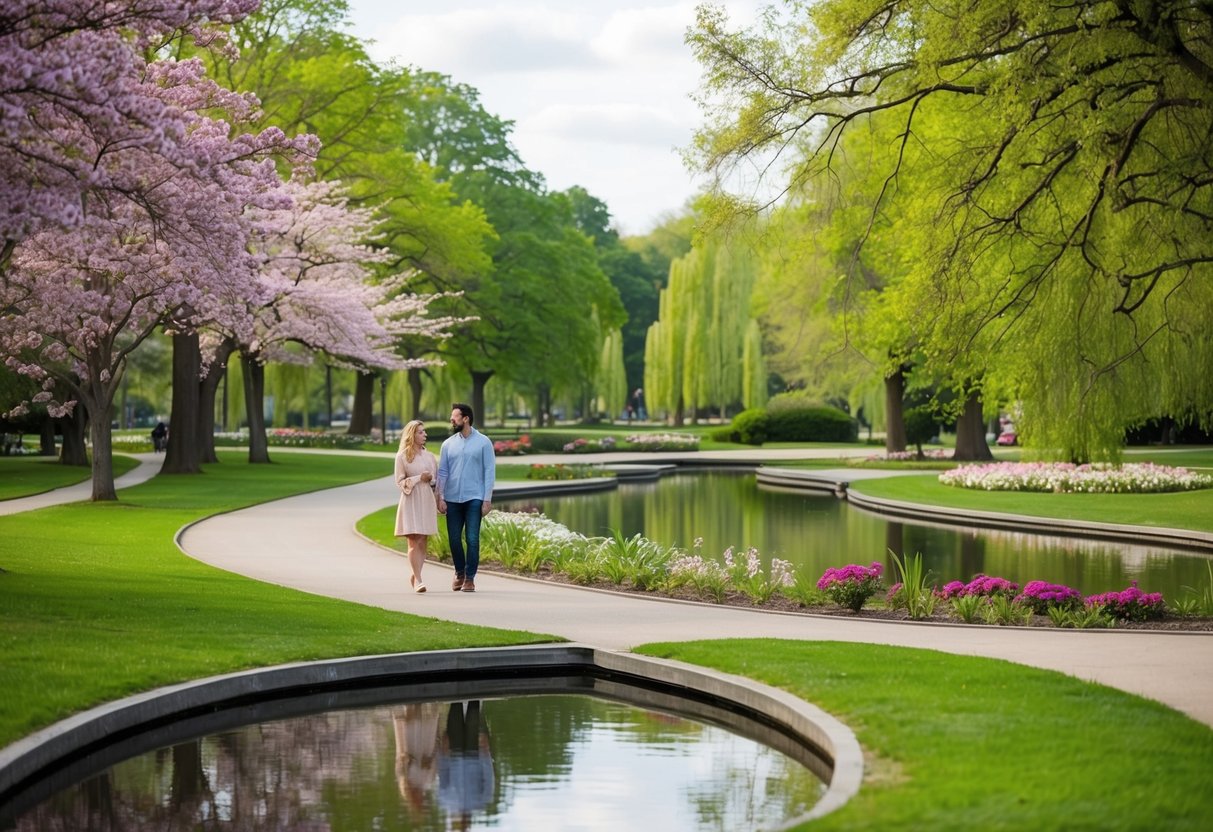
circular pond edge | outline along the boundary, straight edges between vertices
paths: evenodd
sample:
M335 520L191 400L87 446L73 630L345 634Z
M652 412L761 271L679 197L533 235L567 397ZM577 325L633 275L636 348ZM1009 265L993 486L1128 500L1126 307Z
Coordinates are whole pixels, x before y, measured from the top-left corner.
M680 692L688 700L712 703L767 725L813 752L824 762L829 779L826 791L809 812L786 821L780 829L788 829L838 809L860 790L864 769L862 751L853 732L837 718L787 692L749 679L687 664L576 644L560 644L401 653L290 664L215 676L137 694L79 713L0 749L0 806L55 770L120 739L178 721L263 700L386 683L407 685L412 680L467 680L524 675L581 673Z

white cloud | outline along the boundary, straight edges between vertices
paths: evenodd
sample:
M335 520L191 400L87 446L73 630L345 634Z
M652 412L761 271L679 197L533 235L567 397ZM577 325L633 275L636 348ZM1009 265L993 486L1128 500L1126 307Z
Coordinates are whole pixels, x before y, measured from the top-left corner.
M564 13L521 7L511 8L465 9L436 14L405 15L376 32L372 54L378 58L395 58L405 63L451 75L457 80L482 73L506 73L550 70L594 65L598 60L588 48L577 17Z
M552 138L561 138L579 142L650 146L668 150L687 143L692 135L686 124L675 118L666 110L651 106L619 102L620 103L556 105L546 107L519 126L520 131L540 133Z
M579 184L606 203L618 224L628 233L644 233L663 215L681 208L700 185L684 167L676 148L688 146L701 115L689 96L699 88L699 70L683 38L694 19L694 1L597 0L593 2L523 0L508 6L501 0L445 0L437 14L431 0L349 0L355 35L376 40L370 51L375 60L392 60L448 75L479 90L481 103L492 113L515 123L514 143L527 166L541 173L555 191ZM723 0L733 22L751 21L761 0Z

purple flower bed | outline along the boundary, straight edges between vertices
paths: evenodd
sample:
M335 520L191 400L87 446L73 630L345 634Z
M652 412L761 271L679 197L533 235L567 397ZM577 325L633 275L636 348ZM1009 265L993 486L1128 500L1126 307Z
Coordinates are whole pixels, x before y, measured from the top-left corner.
M1165 611L1164 599L1161 593L1146 593L1139 589L1136 581L1132 581L1130 587L1118 592L1110 592L1088 596L1084 601L1088 607L1103 606L1105 611L1117 618L1129 621L1144 621L1162 617Z
M1014 597L1020 588L1018 584L999 577L978 574L969 582L953 581L945 585L938 593L942 598L947 599L972 595L989 597L999 595Z
M1046 614L1049 606L1057 606L1065 608L1077 608L1082 602L1082 596L1076 589L1063 585L1049 583L1044 581L1035 580L1027 583L1017 600L1031 607L1036 614Z
M817 588L823 591L836 603L857 612L863 605L880 587L880 578L884 567L878 562L873 562L869 568L854 563L840 568L828 568L817 583Z

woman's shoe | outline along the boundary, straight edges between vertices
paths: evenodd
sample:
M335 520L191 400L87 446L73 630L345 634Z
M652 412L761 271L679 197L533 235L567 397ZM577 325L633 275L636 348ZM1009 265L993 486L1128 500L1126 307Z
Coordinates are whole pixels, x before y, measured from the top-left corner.
M422 582L417 582L413 590L417 593L426 593L427 589L426 585Z

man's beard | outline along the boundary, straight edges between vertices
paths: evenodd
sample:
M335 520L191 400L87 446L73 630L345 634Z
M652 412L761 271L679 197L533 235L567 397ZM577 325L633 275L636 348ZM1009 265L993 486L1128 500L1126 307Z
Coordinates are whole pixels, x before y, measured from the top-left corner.
M450 428L450 434L453 435L462 432L462 426L455 424L457 423L452 422Z

